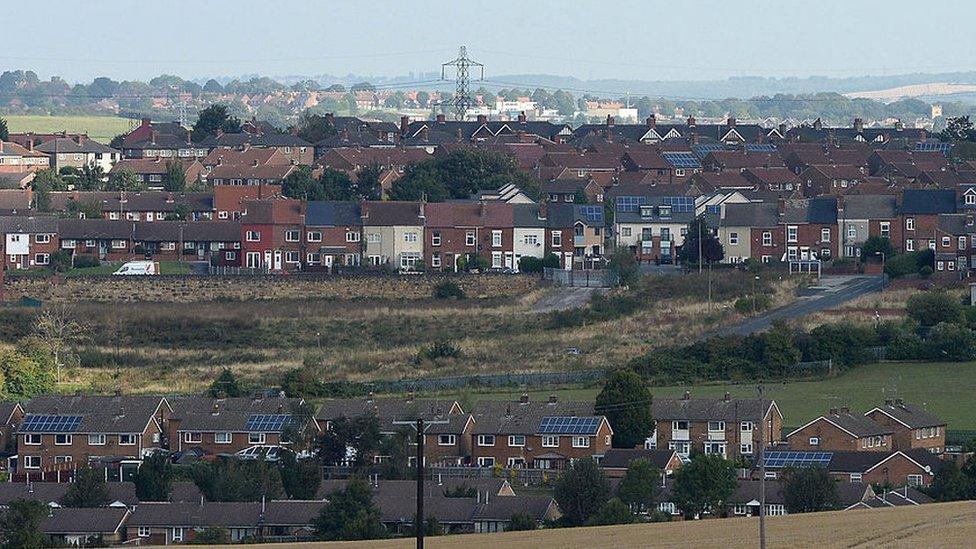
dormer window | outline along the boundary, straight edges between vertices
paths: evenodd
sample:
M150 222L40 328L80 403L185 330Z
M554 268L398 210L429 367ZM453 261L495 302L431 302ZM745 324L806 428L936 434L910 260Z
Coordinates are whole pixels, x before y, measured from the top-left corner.
M642 218L648 218L652 217L653 211L652 207L650 206L641 206L640 209L640 214Z
M661 217L670 217L672 212L672 210L671 206L667 205L663 205L659 207L659 213Z

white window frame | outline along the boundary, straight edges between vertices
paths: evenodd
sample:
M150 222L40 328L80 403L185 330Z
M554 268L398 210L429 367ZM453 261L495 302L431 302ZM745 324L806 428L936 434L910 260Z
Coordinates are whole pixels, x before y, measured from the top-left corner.
M906 230L915 230L915 219L911 217L907 217L909 218L906 218L906 227L905 225Z
M477 457L477 465L480 467L493 467L495 464L495 457L490 456Z
M762 234L762 245L768 247L773 245L772 231L764 231Z
M289 229L285 231L285 242L299 242L301 237L301 231L296 229Z
M202 433L198 432L192 432L186 431L188 432L184 432L184 436L183 438L185 443L202 443Z
M798 242L798 226L787 226L787 242L794 243Z
M830 228L824 227L821 230L821 242L830 242L831 240L831 232Z
M543 435L541 443L542 447L547 448L559 448L559 435Z
M308 242L322 242L322 231L307 231L306 236Z
M24 445L42 445L42 435L38 433L26 433L24 436Z
M261 432L257 433L252 432L248 434L248 443L254 445L262 445L266 443L266 433Z
M433 231L431 235L431 245L434 246L440 246L442 241L442 239L440 231Z
M250 231L246 231L245 238L246 242L259 242L261 239L261 231L254 231L248 230Z
M508 447L524 447L526 440L524 435L509 435L508 440Z
M553 231L551 237L552 247L562 247L562 236L561 231Z
M477 436L477 445L480 447L491 447L495 446L495 435L482 434ZM490 443L487 442L490 440Z
M809 446L819 446L820 442L820 441L819 437L809 437L808 442Z
M360 242L361 238L360 232L351 230L346 230L346 242L353 243Z
M572 436L572 448L590 448L590 436Z
M229 432L216 432L214 435L214 444L231 444L233 440L233 435Z
M453 446L457 444L457 438L455 434L439 434L438 437L438 446Z
M475 231L467 231L465 234L465 246L472 247L477 244L477 237Z
M105 434L88 434L88 445L93 446L102 446L107 444L107 438Z
M143 538L151 536L151 527L147 526L139 526L137 532L137 536Z
M849 478L851 483L858 483L863 481L863 477L861 473L851 473Z
M732 232L730 233L729 234L729 244L734 246L739 244L739 237L737 232Z
M23 465L24 469L40 469L41 463L41 456L33 455L24 455L23 458Z
M73 439L72 434L60 433L56 433L54 437L54 444L57 446L68 446L72 445Z
M492 230L492 236L491 234L492 242L492 247L502 247L502 230Z
M137 441L137 435L134 433L122 433L118 435L118 444L121 446L129 446L136 445ZM128 438L122 438L126 436Z

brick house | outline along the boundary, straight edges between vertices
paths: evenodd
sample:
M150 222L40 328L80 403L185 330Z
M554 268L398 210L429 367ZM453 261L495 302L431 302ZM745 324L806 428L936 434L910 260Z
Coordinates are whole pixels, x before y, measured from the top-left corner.
M311 165L314 159L314 146L295 135L288 133L259 133L255 134L246 132L234 133L217 132L217 134L208 136L199 143L212 150L246 150L250 148L275 150L292 164Z
M298 409L304 405L304 400L297 398L218 398L186 397L172 399L174 413L168 423L169 450L173 451L200 450L206 455L233 454L255 447L266 447L288 445L289 441L282 441L282 433ZM317 435L318 429L313 424L311 431Z
M820 416L787 435L787 442L791 450L802 451L857 451L888 452L892 450L892 441L893 429L877 422L868 417L852 414L846 407L839 410L831 409L828 414Z
M89 255L97 257L101 260L114 261L130 259L135 253L133 241L136 223L132 221L99 219L57 219L60 241L60 248L68 251L74 255Z
M547 208L548 243L552 252L562 256L566 268L588 269L597 268L603 263L605 251L605 225L603 205L560 204L549 204Z
M936 226L935 274L942 278L964 278L973 266L972 259L972 248L970 244L970 235L976 233L976 227L972 213L959 213L955 214L939 214Z
M0 448L10 448L16 437L17 430L22 421L23 417L25 413L23 407L18 402L0 402L0 420L2 420L2 424L0 424ZM5 467L7 463L0 463L0 467Z
M148 118L142 118L140 125L124 136L122 142L122 153L124 158L203 158L209 153L209 148L192 143L191 130L183 127L178 122L153 122Z
M785 235L786 261L828 260L838 256L837 198L831 197L818 197L807 199L791 199L780 202L781 215L780 224Z
M744 399L733 399L728 393L721 399L693 399L688 391L681 399L655 399L652 404L652 415L655 425L651 435L645 442L645 448L673 450L686 459L693 451L721 455L728 459L753 456L758 451L763 434L759 428L766 426L765 441L767 448L780 442L783 416L774 400Z
M125 523L125 540L139 540L131 543L142 545L166 545L191 542L199 532L211 527L225 528L232 542L239 542L258 535L263 504L259 502L186 502L182 503L160 502L143 502L138 505Z
M17 474L29 474L35 478L96 463L107 457L115 462L138 464L144 456L165 446L165 424L174 412L165 398L146 396L73 396L46 395L33 398L25 407L27 411L18 430Z
M355 267L360 265L363 253L362 224L361 204L354 202L318 201L310 201L305 204L307 209L305 218L306 264L307 270L323 270L332 272L333 268L340 266Z
M108 545L120 545L124 540L124 525L130 513L127 507L66 508L58 506L50 508L48 514L42 521L40 525L40 531L52 542L66 546L84 546L92 539L97 539Z
M365 239L364 264L371 267L382 267L402 271L411 271L423 257L425 247L424 243L425 209L427 205L421 202L376 201L364 202L361 206L363 239Z
M13 142L0 140L0 174L21 174L46 169L50 167L50 161L49 156L41 152L34 150L32 145L25 148Z
M212 193L199 192L173 193L162 191L121 192L117 191L68 191L50 193L51 210L57 212L69 212L73 206L93 206L101 211L103 219L137 221L163 221L183 210L188 221L198 221L212 218L214 206Z
M3 239L3 262L6 269L17 270L22 270L47 267L50 263L50 256L58 250L59 242L58 219L54 217L40 216L35 217L19 216L0 217L0 235Z
M935 454L942 454L945 450L946 422L919 407L906 403L901 399L887 399L884 404L868 411L865 415L877 423L893 430L892 439L892 446L894 450L924 449Z
M954 190L938 189L904 189L898 213L902 232L901 242L893 242L901 252L910 252L936 248L938 222L939 214L956 213L956 195Z
M601 466L608 478L622 478L633 461L642 459L647 461L657 470L666 476L674 473L682 464L681 458L674 450L638 448L631 449L617 448L611 448L606 451L600 463Z
M244 203L244 212L240 219L242 235L241 245L244 256L243 267L268 271L292 271L301 269L306 247L303 237L305 215L304 202L293 199L252 200Z
M594 415L592 403L574 402L560 402L552 395L547 402L530 402L527 395L523 395L518 402L484 401L477 402L473 411L475 421L472 436L471 465L481 467L492 467L498 465L509 468L564 469L572 460L584 457L601 458L611 446L612 429L605 417Z
M813 466L824 467L832 477L843 483L868 484L876 484L892 486L929 486L942 462L936 456L923 449L916 449L904 451L846 451L842 450L826 451L810 451L806 450L794 451L791 446L790 451L775 451L766 453L766 478L776 479L787 476L790 467ZM752 471L752 477L758 479L759 468L757 464Z
M899 221L897 210L897 198L892 195L850 195L843 198L838 212L842 257L861 258L861 247L866 240L873 236L889 239L893 246L897 246L901 239L901 231L902 225ZM867 258L861 260L871 260L875 258Z
M779 212L775 203L750 202L725 204L720 222L718 237L725 251L724 263L737 263L749 258L766 263L779 262L785 253L784 233L779 223Z
M108 174L116 163L121 159L121 152L106 145L90 139L85 135L78 135L72 138L64 137L52 139L37 146L35 150L49 155L51 159L50 165L57 170L67 167L79 169L96 166L102 169L104 174Z
M107 174L111 177L123 172L133 174L144 185L150 189L163 190L166 178L171 162L176 162L180 164L187 186L205 179L206 170L202 163L196 158L164 159L159 157L151 158L130 158L118 160Z
M425 234L426 264L431 270L458 271L462 262L469 262L475 257L483 257L492 268L517 268L514 246L514 204L499 202L448 202L444 203L432 203L425 206L426 219Z
M282 185L272 185L263 184L259 185L213 185L213 207L215 219L224 220L230 219L238 220L244 212L246 202L257 200L264 200L281 197Z
M809 197L814 197L826 195L836 195L845 194L867 180L868 174L864 167L849 165L813 165L804 170L799 176L804 196Z

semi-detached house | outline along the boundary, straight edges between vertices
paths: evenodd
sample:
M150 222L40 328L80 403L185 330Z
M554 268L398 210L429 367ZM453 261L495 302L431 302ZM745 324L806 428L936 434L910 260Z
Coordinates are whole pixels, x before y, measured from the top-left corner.
M292 199L273 199L246 202L244 212L240 220L243 237L241 245L244 255L244 266L251 269L258 269L266 271L292 271L300 269L306 248L303 236L305 219L304 202Z
M411 202L386 201L384 202L366 202L361 205L362 225L362 237L365 241L364 264L373 267L384 267L400 271L410 271L423 259L424 249L425 203Z
M259 451L272 446L289 445L292 441L281 440L283 431L295 420L295 416L304 404L304 400L297 398L218 398L187 397L173 399L171 403L174 412L168 423L169 449L173 451L199 450L206 454L234 454L251 451ZM296 432L306 431L316 435L318 431L312 419L313 426L297 426Z
M790 449L800 451L866 451L883 452L892 450L892 439L893 429L864 416L852 414L847 407L839 409L830 409L829 413L816 418L787 435L787 441Z
M323 201L309 201L306 206L307 210L305 220L306 264L308 270L322 270L330 272L337 266L355 267L360 265L364 249L364 242L362 238L362 216L360 204L355 202Z
M0 217L0 236L3 240L1 252L6 269L16 270L29 269L33 267L47 267L50 263L50 257L59 247L58 218L42 216L13 216L11 217Z

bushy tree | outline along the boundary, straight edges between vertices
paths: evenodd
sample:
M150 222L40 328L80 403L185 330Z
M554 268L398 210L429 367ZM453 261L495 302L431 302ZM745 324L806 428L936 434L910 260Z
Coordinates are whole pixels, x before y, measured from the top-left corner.
M215 398L234 398L244 396L244 392L233 372L228 368L224 368L210 386L207 391L206 395Z
M26 398L53 391L55 384L55 369L53 359L42 356L40 345L32 345L33 352L24 352L24 349L4 352L0 352L0 370L3 374L5 392L9 395Z
M710 263L719 262L724 258L724 249L718 239L707 225L703 217L699 217L690 223L682 245L678 250L678 258L684 263L699 263L699 248L701 248L702 261Z
M965 318L962 304L959 297L946 292L936 291L933 292L917 293L910 296L907 302L906 309L908 316L916 321L923 327L929 327L944 322L961 324Z
M104 478L104 472L86 467L76 471L74 480L69 486L60 502L61 506L80 508L103 507L112 502Z
M563 519L570 525L579 526L587 523L601 508L608 500L610 493L609 484L603 472L593 459L587 457L578 460L569 467L557 480L554 490L554 497L563 513Z
M930 496L938 501L955 501L968 499L976 497L976 477L971 478L962 472L955 462L947 461L939 467L927 491Z
M281 477L278 468L262 460L241 460L230 458L223 458L210 462L195 462L189 470L189 475L208 500L221 502L250 501L260 501L262 497L270 500L279 498L283 493Z
M220 526L210 526L196 533L192 541L189 542L190 545L222 545L231 543L229 531L225 528Z
M328 502L313 522L317 539L329 541L379 539L387 537L387 532L380 519L380 512L374 503L371 486L362 479L352 479L344 489L330 494Z
M371 414L367 414L354 418L339 417L331 420L331 429L320 438L319 445L320 450L319 454L325 465L337 465L345 460L347 448L352 450L355 455L353 465L359 467L369 464L379 447L381 438L377 416Z
M638 459L631 462L617 489L617 496L635 512L646 513L653 511L656 506L661 476L661 472L652 466L649 460L643 459Z
M603 388L596 398L595 405L595 412L606 416L614 432L613 445L618 448L633 448L643 443L653 430L653 421L651 409L651 393L643 378L633 370L621 369L610 373Z
M923 344L923 351L926 358L933 360L968 361L976 359L976 334L967 327L954 323L942 322L931 328Z
M167 501L170 496L174 474L173 466L168 457L159 452L145 458L133 478L136 494L139 501Z
M833 510L838 507L839 499L836 481L824 467L803 467L789 471L784 487L785 508L791 514L796 513L815 512Z
M186 174L183 165L178 161L169 161L166 165L166 172L163 183L164 190L171 192L183 192L186 188Z
M622 286L630 286L638 282L641 276L640 269L633 254L626 247L618 247L613 252L610 257L608 265L608 269L616 275L618 279L618 284Z
M881 254L884 254L885 261L892 259L896 255L897 251L891 242L889 238L876 235L872 235L861 245L861 257L866 260L872 260L881 261Z
M41 525L49 513L48 507L40 501L21 499L15 499L9 503L5 510L0 511L0 540L2 547L12 549L39 549L47 546L46 537L41 529Z
M283 450L279 452L280 460L279 464L282 483L285 492L291 499L300 500L310 500L314 498L321 483L322 475L322 469L319 463L313 460L298 460L292 451Z
M618 498L614 497L604 504L599 510L587 523L589 525L604 525L627 524L631 523L635 521L635 517L628 506Z
M442 156L407 165L403 176L394 183L391 194L395 200L419 200L423 198L430 202L439 202L451 198L468 198L471 194L484 189L496 189L508 183L513 183L531 196L538 196L539 184L533 177L519 169L513 158L496 151L473 149L459 149Z
M676 470L672 493L673 500L686 518L693 518L707 512L719 514L737 486L736 472L733 464L717 454L707 454L701 453L693 456L689 463Z
M5 118L0 117L0 141L9 141L9 133L8 124Z
M230 115L227 105L213 104L199 112L197 121L193 126L193 131L192 135L195 141L199 141L209 136L216 134L218 130L227 133L239 133L241 130L241 121L237 118Z
M524 512L520 512L513 514L504 530L506 531L525 531L534 530L538 528L536 520L528 514Z

